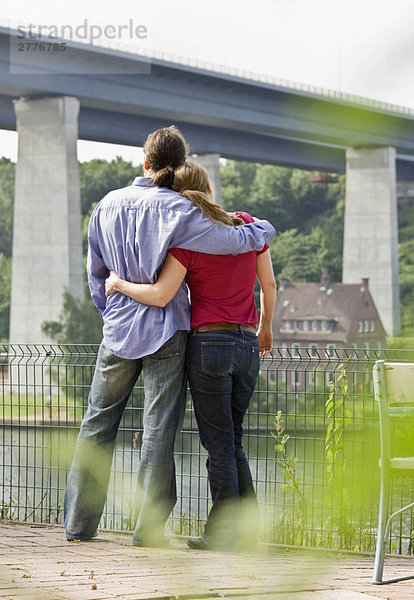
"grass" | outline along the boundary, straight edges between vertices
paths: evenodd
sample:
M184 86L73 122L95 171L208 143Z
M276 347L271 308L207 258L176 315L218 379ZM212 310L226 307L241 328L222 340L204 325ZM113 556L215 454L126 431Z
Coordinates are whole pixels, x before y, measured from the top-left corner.
M6 423L11 421L24 422L36 421L60 422L58 421L80 422L84 412L84 400L81 398L76 398L69 396L60 396L45 398L43 394L36 395L27 393L23 393L7 393L2 395L2 405L0 411L0 422Z
M414 326L410 326L406 327L403 327L400 335L398 336L388 338L387 343L387 348L394 349L414 349Z

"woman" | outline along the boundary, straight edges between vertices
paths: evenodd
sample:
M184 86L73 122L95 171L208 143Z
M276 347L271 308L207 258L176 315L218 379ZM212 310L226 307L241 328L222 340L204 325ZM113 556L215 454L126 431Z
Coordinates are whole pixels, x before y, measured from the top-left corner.
M185 278L191 293L192 329L187 349L187 372L201 441L208 453L207 467L213 505L208 518L203 536L199 539L189 541L189 547L200 549L231 549L235 545L238 514L234 507L242 499L256 502L250 469L242 445L242 422L255 387L259 371L259 358L269 353L272 347L272 334L271 325L275 301L275 282L269 251L266 246L261 252L251 252L240 255L215 256L176 248L171 249L156 284L134 284L121 279L113 271L106 281L106 294L123 293L141 303L163 307L174 297ZM186 162L175 171L172 188L193 202L207 216L215 222L236 225L254 221L246 212L230 215L212 201L207 173L201 166ZM254 285L257 274L261 288L261 311L259 327L256 336L257 314L254 298Z

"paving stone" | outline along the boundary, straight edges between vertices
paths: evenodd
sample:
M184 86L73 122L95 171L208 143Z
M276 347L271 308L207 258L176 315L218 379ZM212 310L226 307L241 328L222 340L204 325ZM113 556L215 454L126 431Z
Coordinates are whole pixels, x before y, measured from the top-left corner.
M284 600L378 600L378 596L369 595L347 590L335 589L336 590L331 590L312 592L298 593L300 594L292 593L294 594L289 593L283 596Z
M285 600L414 600L414 580L377 587L371 583L373 564L373 557L349 554L319 553L278 549L267 554L247 555L222 554L189 550L183 541L174 542L171 549L134 548L130 544L131 536L106 533L91 542L67 543L61 527L36 527L34 531L28 524L4 524L0 522L0 600L110 600L116 599L137 600L166 600L172 598L188 600L227 598L234 600L276 599ZM387 556L387 577L414 572L414 561L410 558Z

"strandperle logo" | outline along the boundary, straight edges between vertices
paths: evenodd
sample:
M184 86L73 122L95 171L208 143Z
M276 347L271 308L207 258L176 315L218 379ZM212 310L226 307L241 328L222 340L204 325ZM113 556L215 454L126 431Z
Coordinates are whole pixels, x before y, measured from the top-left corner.
M90 22L86 18L78 25L53 25L38 24L18 25L16 39L29 41L50 39L51 41L59 39L63 39L87 41L91 44L100 39L137 40L143 40L148 38L148 31L146 25L142 24L135 24L133 19L129 19L127 23L119 25L108 24L106 25L98 25Z

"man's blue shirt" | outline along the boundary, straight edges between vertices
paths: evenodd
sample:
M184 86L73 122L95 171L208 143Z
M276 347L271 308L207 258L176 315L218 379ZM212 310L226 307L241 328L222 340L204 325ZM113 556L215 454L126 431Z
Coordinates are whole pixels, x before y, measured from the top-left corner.
M141 177L135 179L131 186L109 192L98 204L93 212L89 223L87 272L91 296L103 319L103 342L109 351L122 358L133 359L154 353L178 330L190 330L190 311L186 285L182 285L174 298L163 308L141 304L120 293L115 293L105 298L105 282L110 270L116 271L121 278L137 283L155 283L170 247L178 247L201 252L219 254L235 254L260 249L274 237L275 229L265 220L235 228L213 223L187 199L170 189L154 186L150 178Z

